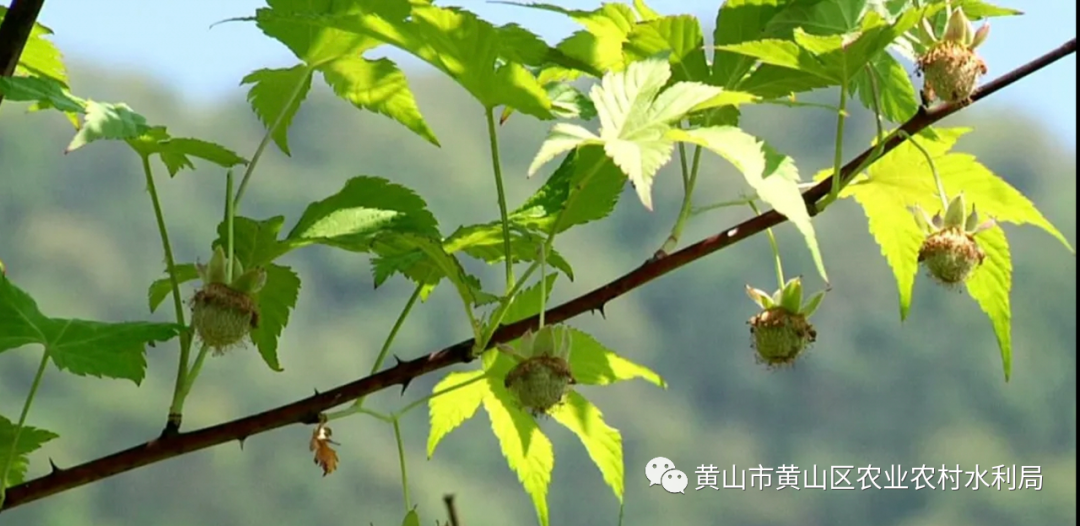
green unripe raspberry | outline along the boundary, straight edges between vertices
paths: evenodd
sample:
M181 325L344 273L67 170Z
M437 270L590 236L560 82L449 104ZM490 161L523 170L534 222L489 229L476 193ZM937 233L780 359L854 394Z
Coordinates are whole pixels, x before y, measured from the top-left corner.
M790 364L812 343L816 340L816 331L803 314L794 314L783 307L777 306L765 310L756 315L749 321L754 342L754 347L759 360L772 368Z
M518 364L507 375L504 384L509 391L516 396L522 406L536 416L547 413L554 407L559 404L575 382L568 363L562 358L550 356L536 356Z

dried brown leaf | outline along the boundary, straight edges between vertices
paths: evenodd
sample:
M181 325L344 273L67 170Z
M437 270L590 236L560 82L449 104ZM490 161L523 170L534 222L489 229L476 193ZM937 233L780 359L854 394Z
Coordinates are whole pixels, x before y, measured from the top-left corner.
M338 462L338 457L336 451L330 446L338 444L331 439L332 431L325 423L321 423L316 426L309 444L309 450L314 452L314 463L323 469L323 477L336 470Z

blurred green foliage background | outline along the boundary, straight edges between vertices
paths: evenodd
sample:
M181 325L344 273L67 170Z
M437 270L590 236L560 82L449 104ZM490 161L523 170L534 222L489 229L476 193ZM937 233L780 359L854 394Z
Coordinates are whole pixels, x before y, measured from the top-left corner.
M990 323L965 293L945 291L919 275L911 318L901 324L893 275L867 232L861 209L847 200L815 220L833 288L815 318L819 342L791 369L771 372L754 361L747 321L756 308L744 295L744 285L775 288L767 238L756 236L607 304L605 317L587 314L570 321L620 353L657 371L671 384L665 391L640 381L582 390L624 435L626 486L625 524L971 526L1076 524L1076 258L1043 231L1006 225L1014 260L1014 374L1007 385ZM25 114L25 106L5 101L0 128L0 255L13 282L33 295L48 315L108 320L171 319L170 302L148 314L146 286L163 275L162 253L137 158L122 144L98 143L65 156L62 152L73 131L60 114ZM399 524L403 513L397 456L391 427L364 415L334 424L341 466L324 479L307 449L311 428L295 426L146 467L5 512L0 525L31 526ZM378 175L419 190L449 234L457 225L491 221L498 216L481 108L443 78L413 73L410 80L422 110L444 146L438 150L381 116L357 112L318 86L300 111L290 132L291 159L271 147L258 169L240 214L259 219L283 213L288 229L308 203L334 193L352 175ZM184 426L189 430L265 410L363 376L413 287L399 277L374 291L367 258L314 246L285 256L304 283L279 351L284 373L271 373L252 348L209 361L187 404ZM46 474L50 457L61 469L151 439L164 423L175 373L176 343L148 350L149 372L142 388L127 382L77 378L49 369L28 423L62 435L33 456L30 477ZM483 411L444 440L430 462L424 455L428 429L424 407L404 418L410 484L426 526L446 518L441 496L453 492L465 526L535 525L532 504L503 460ZM722 467L844 465L951 465L983 470L999 464L1042 466L1042 491L940 490L695 490L693 468L704 463ZM942 124L976 128L957 145L1024 192L1071 241L1076 239L1076 151L1010 109L981 103ZM556 247L575 265L576 282L559 281L552 302L560 303L633 269L660 246L678 210L681 186L673 164L658 175L652 214L640 206L629 187L612 218L561 235ZM84 65L71 73L77 95L127 103L173 134L215 140L249 157L264 130L241 100L196 107L149 79ZM224 172L204 165L171 179L159 164L156 174L178 262L206 261L221 213ZM543 424L557 448L550 498L552 525L615 525L620 505L574 436L550 420ZM747 110L743 125L795 159L805 179L831 164L834 117L824 110L773 108ZM392 351L404 358L419 356L470 336L453 289L444 285L408 320ZM511 208L527 197L556 164L530 180L524 173L547 128L518 114L500 129ZM0 413L16 418L38 360L37 349L23 348L0 355ZM735 169L706 154L697 204L731 199L746 189ZM669 458L692 478L685 496L649 487L642 468L656 455ZM787 274L803 274L810 289L823 287L794 228L778 228ZM750 215L748 208L726 208L697 217L684 236L686 244L731 226ZM430 391L439 374L416 380L402 398L397 388L369 398L370 407L391 411ZM873 116L857 111L849 121L846 158L861 150L873 137ZM469 269L500 287L500 269L467 260Z

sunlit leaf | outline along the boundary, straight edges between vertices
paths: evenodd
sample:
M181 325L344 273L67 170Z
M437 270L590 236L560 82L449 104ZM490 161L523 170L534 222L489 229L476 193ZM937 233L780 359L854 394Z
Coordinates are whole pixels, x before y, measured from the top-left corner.
M968 292L990 319L999 346L1006 383L1011 379L1012 365L1011 314L1010 296L1012 284L1012 264L1010 250L1004 232L999 226L976 235L976 241L986 254L984 262L972 275L966 284Z
M827 275L809 213L798 186L800 178L793 160L775 151L768 145L736 127L727 126L683 130L674 130L671 135L680 140L700 145L719 155L736 167L759 196L792 222L804 237L820 275L828 282Z
M541 526L549 526L549 513L547 501L547 494L554 465L554 451L550 441L543 433L534 419L518 407L513 395L506 390L500 380L489 379L487 383L490 394L483 399L483 406L491 422L492 429L499 442L501 450L510 467L517 475L520 482L532 500Z
M556 235L571 227L607 217L614 210L626 182L625 176L599 146L583 146L571 152L542 186L517 209L510 214L511 221L524 227L537 229L549 233L557 220ZM588 177L587 185L578 187ZM570 200L571 193L577 196Z
M586 385L607 385L618 382L640 378L662 388L666 388L667 384L658 374L645 367L627 360L604 346L589 334L576 329L571 329L572 340L569 361L575 379L580 383Z
M323 74L326 81L337 95L358 107L382 114L402 124L415 133L438 147L439 142L423 118L408 84L406 76L393 62L387 59L370 60L355 56L345 56L320 64L318 68Z
M155 281L151 285L148 290L149 309L153 313L157 308L172 292L172 286L170 277L166 277ZM174 271L179 285L199 278L198 272L195 264L188 264L179 264L174 267Z
M432 393L439 393L471 381L472 383L449 391L434 397L429 400L430 430L427 445L427 457L431 458L442 439L463 423L474 416L483 399L488 393L486 381L475 381L485 374L481 369L463 372L450 372L432 388Z
M607 425L600 410L578 393L571 391L567 396L565 402L559 405L552 413L553 418L576 435L585 447L590 458L600 471L606 484L612 489L620 503L623 503L624 485L624 461L622 439L619 431Z
M67 147L64 153L69 153L97 140L121 140L132 139L144 134L150 129L144 117L133 110L125 103L104 103L88 100L85 105L85 113L82 126Z
M86 101L74 96L68 92L66 87L57 80L46 77L0 77L0 92L6 100L17 102L35 102L64 112L81 113L85 111Z
M269 129L273 129L271 136L277 146L287 155L291 155L288 145L288 129L302 102L310 90L313 70L306 65L301 64L285 69L259 69L243 78L241 85L253 84L248 94L248 101L261 122Z

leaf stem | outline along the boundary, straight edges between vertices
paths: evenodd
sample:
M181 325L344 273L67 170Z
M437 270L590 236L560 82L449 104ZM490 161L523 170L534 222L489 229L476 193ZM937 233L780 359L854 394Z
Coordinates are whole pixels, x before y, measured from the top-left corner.
M148 155L140 155L143 170L148 192L150 196L163 249L173 298L175 315L178 325L186 326L183 303L180 293L179 282L175 272L175 261L161 205ZM188 368L192 338L189 330L185 330L180 333L180 353L173 395L167 420L167 429L178 430L181 424L184 398L182 393L184 384L187 382Z
M393 427L398 453L401 472L403 495L406 514L412 509L411 505L407 471L405 457L405 453L399 421L397 417L392 417L391 423Z
M942 206L942 214L944 215L949 206L948 198L945 191L943 183L932 157L928 151L923 146L919 144L915 137L913 137L905 132L901 131L902 135L923 154L927 161L935 181Z
M539 280L540 292L539 323L539 328L543 328L545 325L545 316L547 296L546 271L546 245L541 245L539 253L539 259L541 272Z
M485 116L487 123L492 163L498 197L498 201L503 232L504 249L505 253L506 290L508 294L514 287L512 247L508 211L502 174L497 131L492 107L485 107Z
M539 267L539 262L533 262L522 275L521 279L517 281L513 290L506 296L502 300L499 307L492 315L491 319L486 328L481 334L474 347L474 351L478 350L481 352L487 349L487 344L493 336L495 332L501 324L504 317L512 302L528 279Z
M847 93L847 85L845 83L840 85L840 102L839 107L840 111L838 115L834 153L834 171L830 196L830 202L836 200L839 196L841 188L841 169L843 165L843 142L846 117Z
M244 195L255 167L267 147L271 141L273 132L280 126L289 110L303 89L311 73L310 69L307 76L297 83L282 110L276 117L272 125L268 127L256 150L247 166L234 200L234 207L238 209L242 198Z
M389 351L396 336L412 309L420 295L424 285L419 283L399 315L385 341L371 369L369 375L375 374L381 367L389 353ZM353 403L354 407L361 407L366 397L360 397Z
M3 467L0 471L0 509L4 508L3 507L7 485L6 484L8 474L11 467L14 464L18 443L34 398L39 387L48 363L49 353L47 346L44 351L38 368L36 372L29 392L23 406L8 453L5 459Z
M786 283L782 266L782 260L777 242L772 228L767 228L765 231L773 253L775 263L777 278L779 286L778 290L783 289ZM760 211L754 202L750 201L748 204L754 213L756 215L760 215Z
M227 231L227 251L226 282L231 284L235 276L233 274L235 264L234 257L234 229L235 203L232 197L233 193L233 172L230 168L226 174L225 211L225 215Z
M669 253L675 249L689 218L693 216L692 199L700 164L702 146L696 146L693 155L692 166L686 175L685 150L684 144L680 142L679 146L684 174L684 195L678 218L667 239L660 249L664 254Z
M180 392L180 401L182 403L190 393L192 387L200 372L209 350L209 346L205 344L202 344L194 362L189 370L183 386Z

